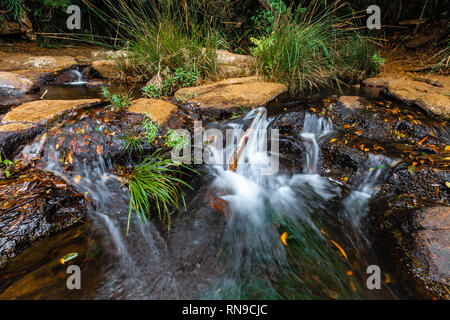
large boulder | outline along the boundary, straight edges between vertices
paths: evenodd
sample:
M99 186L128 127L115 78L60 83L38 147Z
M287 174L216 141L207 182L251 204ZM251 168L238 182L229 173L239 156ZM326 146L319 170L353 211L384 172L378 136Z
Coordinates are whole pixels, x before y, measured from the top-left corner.
M21 76L14 73L8 72L4 72L0 71L0 96L14 96L23 95L28 93L32 90L34 85L33 81Z
M185 99L199 104L200 109L226 109L244 107L251 108L255 108L262 105L265 105L287 91L287 87L278 83L264 81L257 77L253 76L254 77L233 78L220 81L196 87L184 88L178 90L175 94L175 98Z

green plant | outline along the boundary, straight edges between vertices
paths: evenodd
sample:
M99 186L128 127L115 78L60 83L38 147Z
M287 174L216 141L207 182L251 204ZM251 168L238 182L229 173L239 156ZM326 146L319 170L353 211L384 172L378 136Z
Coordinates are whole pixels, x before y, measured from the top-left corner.
M194 83L198 78L212 76L216 71L216 59L215 50L218 44L217 34L209 24L206 17L201 18L190 12L186 12L182 7L171 1L159 1L153 2L147 1L103 0L104 8L100 9L91 5L91 9L95 11L105 22L112 22L117 33L116 38L122 45L128 53L128 66L121 69L123 73L138 76L145 81L156 76L161 76L162 85L156 88L162 88L161 94L166 94L174 91L177 86L185 86ZM159 92L150 86L148 92L150 96L155 96Z
M138 152L142 152L143 148L141 140L135 133L131 132L126 132L121 138L124 151L124 152L128 152L131 157L131 153Z
M125 184L127 184L130 192L130 198L127 231L128 233L132 211L134 210L141 221L146 221L146 216L151 216L151 203L155 205L158 213L159 219L167 220L169 231L170 229L170 208L180 209L180 202L181 200L185 209L185 203L183 193L180 187L185 186L192 189L188 184L178 177L184 174L181 169L185 166L177 166L169 159L162 159L157 152L147 158L139 165L132 169L130 173L125 175ZM187 168L194 172L195 170Z
M337 17L334 10L330 8L320 11L320 1L312 1L310 5L303 10L297 10L286 19L275 23L271 32L260 37L251 39L254 46L251 50L252 54L257 57L262 71L272 80L284 83L289 86L291 91L304 91L327 86L347 80L353 80L360 79L366 73L372 73L377 69L377 65L371 58L375 51L367 38L354 30L354 22L352 17Z
M144 135L146 139L149 144L153 143L157 137L159 132L159 125L151 120L151 116L147 112L143 122L144 131L145 129Z
M174 148L178 150L182 149L187 145L187 141L185 140L184 136L178 134L175 130L171 129L169 129L166 134L165 137L165 143L168 148Z
M157 85L153 84L148 84L142 88L143 96L149 98L157 98L161 96L161 90Z
M450 65L450 40L447 40L447 43L446 47L439 51L436 55L431 58L436 60L434 61L438 61L433 65L432 71L437 72L443 70L448 70Z
M274 27L278 24L281 19L287 18L285 17L291 14L288 8L282 0L268 0L267 3L268 8L259 10L257 15L252 16L251 19L259 30L265 33L271 33Z
M128 94L123 95L111 94L107 88L106 87L102 87L102 93L105 99L107 99L110 104L109 106L112 110L117 111L121 111L125 109L130 105L132 98L131 99L131 95L130 91Z
M6 176L4 177L9 178L11 175L12 171L14 167L14 163L11 161L7 159L2 159L1 154L0 155L0 174Z

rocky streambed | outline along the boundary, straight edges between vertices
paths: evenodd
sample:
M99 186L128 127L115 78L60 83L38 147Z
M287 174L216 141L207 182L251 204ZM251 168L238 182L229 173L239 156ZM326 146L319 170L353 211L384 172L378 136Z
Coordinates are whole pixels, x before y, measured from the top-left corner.
M0 298L59 297L63 298L128 297L148 298L193 297L177 292L197 282L193 292L207 292L224 270L217 257L221 254L217 244L228 229L223 207L227 204L210 195L212 188L208 179L193 178L194 192L188 192L188 213L177 213L170 237L156 222L140 230L145 236L134 234L128 241L154 242L162 258L152 261L159 267L148 267L145 276L155 281L153 293L142 297L136 281L129 280L129 273L117 274L117 263L112 253L111 234L98 229L102 226L112 232L106 216L92 215L93 210L97 212L115 211L126 218L126 190L122 190L119 182L112 182L125 198L105 194L118 204L108 207L100 191L91 189L96 185L107 189L117 167L131 161L119 137L128 132L142 133L142 119L146 113L165 130L172 128L192 129L196 120L205 124L239 121L251 110L266 105L271 128L280 129L280 149L282 168L291 174L303 172L316 173L325 178L350 202L355 194L369 194L361 188L370 180L373 190L366 206L354 209L365 214L351 214L350 204L343 204L345 215L362 217L362 221L349 220L325 230L337 237L346 256L334 247L334 255L363 280L365 269L361 252L352 249L352 239L338 231L349 223L349 230L362 230L367 237L363 252L374 251L379 258L371 262L382 265L384 290L380 296L370 295L365 298L449 298L450 264L449 240L450 128L448 124L449 90L448 78L427 77L415 80L369 79L362 88L349 90L348 95L330 93L304 98L288 97L286 87L251 75L251 62L237 55L223 55L222 64L231 63L226 74L231 78L197 87L179 89L174 98L160 99L136 98L127 111L117 113L107 109L100 97L99 82L107 83L116 76L113 64L103 57L117 53L91 53L91 56L63 57L14 57L7 54L0 55L0 98L3 108L0 125L0 148L2 157L18 161L11 176L0 179L0 240ZM79 251L78 262L90 276L88 293L66 293L63 269L57 259L71 250ZM344 290L331 289L334 284L304 273L303 277L312 293L318 285L322 294L310 293L311 297L329 299L345 297ZM323 119L330 122L333 129L322 136L317 137L317 161L310 161L315 145L306 141L302 133L308 132L311 119ZM114 294L100 275L109 274L122 285L123 292ZM85 182L86 170L100 170L102 179ZM348 291L363 299L362 289L352 289L357 280L352 280ZM342 211L330 205L328 212L332 221ZM82 79L83 84L74 88L66 84ZM133 257L148 257L134 247ZM145 152L149 154L156 146L146 145ZM169 270L163 277L160 271L165 268ZM178 283L172 287L167 285L170 281ZM151 262L137 260L145 266ZM59 95L51 95L56 88ZM149 239L149 235L163 239ZM105 219L102 225L95 221ZM268 298L263 291L259 296Z

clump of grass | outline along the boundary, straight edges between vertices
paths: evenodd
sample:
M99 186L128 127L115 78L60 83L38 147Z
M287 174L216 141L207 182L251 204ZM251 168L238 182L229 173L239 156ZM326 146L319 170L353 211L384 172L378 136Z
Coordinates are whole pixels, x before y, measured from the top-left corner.
M112 94L109 91L106 87L102 87L102 93L105 99L110 103L109 107L114 111L122 111L126 109L130 104L132 100L130 92L126 94L122 95Z
M146 1L103 0L105 10L99 9L90 4L91 8L106 21L115 23L114 29L118 31L117 40L122 43L127 53L127 68L123 68L122 71L144 80L157 79L156 88L161 90L161 94L172 93L177 87L190 85L199 78L206 78L216 73L216 58L215 51L218 45L217 35L205 18L201 18L189 13L185 12L179 4L170 1L158 2ZM150 87L149 94L153 97L158 91ZM113 13L108 16L105 11Z
M135 152L139 152L140 154L143 150L142 142L141 139L136 133L132 132L125 132L123 136L121 137L122 141L122 144L124 152L128 152L130 157Z
M285 19L279 19L270 32L265 34L261 37L250 39L255 46L250 50L259 60L262 72L266 74L270 79L287 84L292 91L303 91L328 86L346 80L356 80L373 73L377 70L377 63L370 58L375 54L373 46L369 43L368 38L353 30L352 18L340 18L334 15L334 9L329 8L318 13L320 1L313 1L310 5L285 16Z
M434 65L432 69L432 71L437 72L444 71L448 71L450 66L450 40L447 41L447 46L438 52L433 58L437 61Z
M133 169L130 173L125 176L130 193L130 198L127 231L128 233L132 212L135 211L140 221L147 221L147 217L151 217L151 205L154 204L160 220L167 221L169 231L170 229L170 212L171 208L179 209L186 206L183 193L181 188L184 186L192 189L190 185L178 178L185 173L181 170L184 166L178 166L173 163L171 159L163 159L156 153L147 158L140 164ZM195 170L188 168L194 172Z

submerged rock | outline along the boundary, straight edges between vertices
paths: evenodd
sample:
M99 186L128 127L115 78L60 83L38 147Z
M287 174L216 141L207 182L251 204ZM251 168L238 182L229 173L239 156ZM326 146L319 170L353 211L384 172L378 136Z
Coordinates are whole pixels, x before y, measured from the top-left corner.
M33 81L14 73L10 72L0 72L0 96L15 96L24 95L32 91L34 85Z
M83 223L86 216L86 208L83 194L79 194L62 179L50 173L34 169L27 169L18 173L8 180L0 179L0 196L2 204L0 208L0 265L4 264L33 242L41 238L68 228L79 223Z
M255 108L262 105L265 105L287 91L286 86L278 83L264 81L257 77L245 77L243 78L233 78L220 81L195 87L185 88L180 89L175 93L175 97L199 103L200 110L212 109L221 110L238 109L242 107L247 108Z

